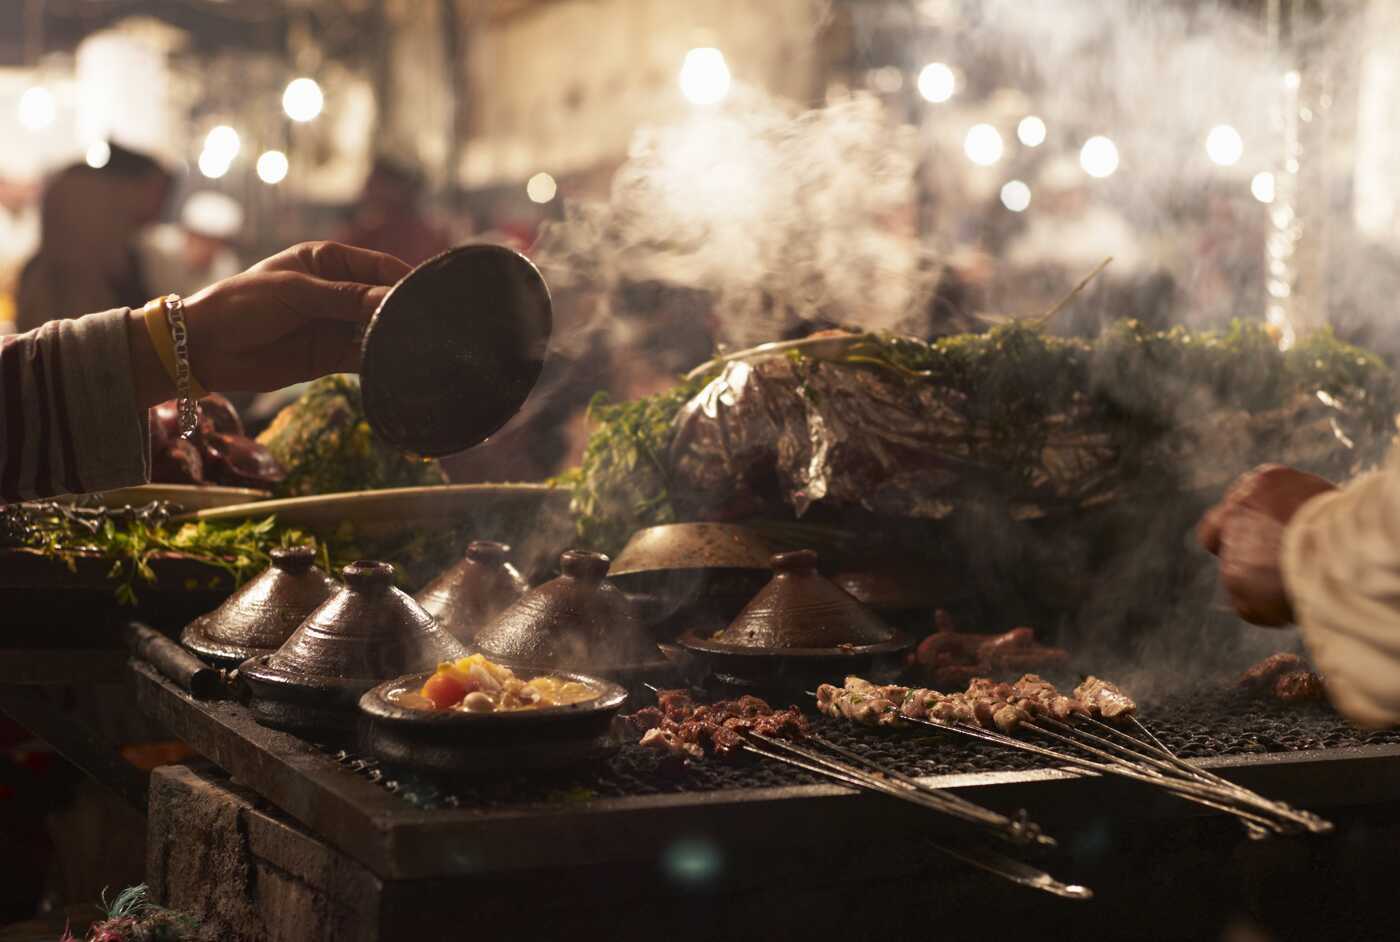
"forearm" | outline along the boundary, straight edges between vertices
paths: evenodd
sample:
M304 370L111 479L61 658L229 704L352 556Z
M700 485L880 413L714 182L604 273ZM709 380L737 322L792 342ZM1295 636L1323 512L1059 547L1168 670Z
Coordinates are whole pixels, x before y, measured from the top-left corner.
M1282 561L1284 579L1298 623L1315 664L1328 680L1329 695L1339 710L1351 720L1369 726L1389 726L1400 722L1400 473L1393 455L1390 468L1361 477L1344 489L1309 500L1294 517L1284 534Z
M134 397L137 408L143 411L172 398L175 394L174 386L161 362L150 337L142 311L133 310L126 313L126 330L132 370Z
M129 311L121 309L70 320L53 321L29 333L5 338L0 350L0 483L0 502L106 489L142 483L149 477L146 406L157 400L138 399L134 370L142 369L139 349L133 349ZM146 381L140 396L158 395Z

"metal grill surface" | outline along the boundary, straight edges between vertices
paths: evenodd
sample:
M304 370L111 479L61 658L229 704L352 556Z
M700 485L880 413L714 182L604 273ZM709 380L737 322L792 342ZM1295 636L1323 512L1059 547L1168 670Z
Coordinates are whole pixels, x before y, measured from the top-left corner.
M377 782L411 803L426 808L441 807L490 809L575 803L589 800L674 793L789 786L824 781L800 770L747 756L734 763L706 760L678 769L653 750L628 744L602 765L567 772L496 779L489 782L434 777L342 751L334 755L344 766ZM1174 694L1141 709L1144 723L1182 757L1199 758L1323 749L1372 744L1400 744L1400 730L1368 731L1351 728L1326 704L1284 704L1230 689L1204 688ZM1054 762L1020 751L933 730L872 730L818 716L812 728L823 737L909 774L918 776L1035 770L1052 766Z

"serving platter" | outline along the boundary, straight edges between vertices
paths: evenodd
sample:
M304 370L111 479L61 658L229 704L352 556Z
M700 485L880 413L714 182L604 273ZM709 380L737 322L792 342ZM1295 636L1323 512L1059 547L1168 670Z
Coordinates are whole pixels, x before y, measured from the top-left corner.
M236 521L276 515L279 523L323 532L334 530L347 521L360 533L371 534L397 531L409 528L435 530L452 527L462 519L512 513L535 513L547 516L564 515L568 510L570 492L544 484L523 483L519 484L465 484L381 489L268 500L200 510L175 519L198 521Z
M188 512L242 505L264 501L272 496L269 491L259 489L214 485L170 484L154 483L110 490L93 494L71 495L59 499L68 503L81 502L86 505L112 507L145 505L155 501L168 501Z

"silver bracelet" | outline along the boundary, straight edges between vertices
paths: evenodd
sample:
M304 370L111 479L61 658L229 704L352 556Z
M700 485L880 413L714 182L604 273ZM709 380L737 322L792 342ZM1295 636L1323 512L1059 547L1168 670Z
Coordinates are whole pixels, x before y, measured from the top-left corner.
M188 439L193 436L198 426L198 408L192 396L192 377L188 351L188 338L184 315L183 300L179 295L171 294L163 298L174 350L176 371L176 392L180 434L182 438Z

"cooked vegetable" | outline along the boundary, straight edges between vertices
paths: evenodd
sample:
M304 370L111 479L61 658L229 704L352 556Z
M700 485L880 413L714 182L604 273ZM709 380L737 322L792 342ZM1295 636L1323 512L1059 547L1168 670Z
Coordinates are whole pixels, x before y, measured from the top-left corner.
M597 691L585 683L550 675L542 675L527 679L519 678L511 669L490 661L480 653L442 664L417 693L409 692L400 695L397 700L400 704L420 709L455 710L474 713L515 711L567 705L597 698Z

